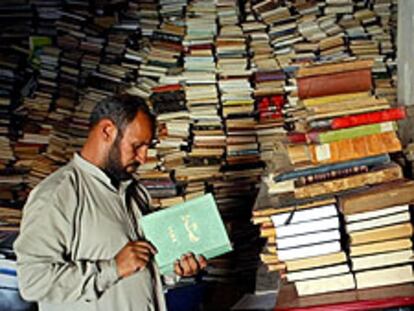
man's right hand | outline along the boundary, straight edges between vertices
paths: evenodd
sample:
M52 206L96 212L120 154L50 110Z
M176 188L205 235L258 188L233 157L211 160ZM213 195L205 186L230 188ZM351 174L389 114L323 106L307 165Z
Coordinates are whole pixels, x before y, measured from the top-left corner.
M126 277L131 275L137 271L144 269L150 260L152 256L156 254L156 250L150 243L143 241L134 241L126 244L119 252L115 257L117 268L118 275L121 277Z

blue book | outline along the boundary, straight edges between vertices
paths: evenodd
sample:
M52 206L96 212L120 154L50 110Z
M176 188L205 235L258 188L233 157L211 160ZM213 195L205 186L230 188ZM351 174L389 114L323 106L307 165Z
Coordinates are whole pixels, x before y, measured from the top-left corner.
M279 182L317 174L322 174L327 173L333 171L346 169L359 166L371 166L369 167L390 163L390 158L388 154L384 154L382 155L374 156L355 160L344 162L326 165L298 170L280 174L274 177L274 182Z

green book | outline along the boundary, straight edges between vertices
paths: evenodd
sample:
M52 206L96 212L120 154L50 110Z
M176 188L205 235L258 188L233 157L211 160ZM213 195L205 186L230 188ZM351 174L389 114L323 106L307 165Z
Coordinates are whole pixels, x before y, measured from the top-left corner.
M156 262L162 274L172 273L174 269L174 262L184 254L191 252L197 255L202 255L208 259L224 254L232 250L232 247L214 199L211 194L205 195L145 216L141 219L140 224L146 238L149 241L157 248L158 252L155 257Z
M334 130L320 133L316 132L307 134L311 141L319 143L328 143L341 140L354 138L369 135L377 134L385 132L395 131L397 130L397 126L396 122L382 122L384 123L379 123L347 128L346 129Z

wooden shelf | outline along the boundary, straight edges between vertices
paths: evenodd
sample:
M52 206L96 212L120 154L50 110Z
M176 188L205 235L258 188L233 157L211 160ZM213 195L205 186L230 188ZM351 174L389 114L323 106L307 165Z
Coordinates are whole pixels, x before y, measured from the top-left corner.
M355 290L316 295L299 297L293 284L289 283L282 285L279 293L275 310L280 311L333 311L343 311L370 310L384 308L398 307L414 305L414 283L407 284L374 288L361 290Z

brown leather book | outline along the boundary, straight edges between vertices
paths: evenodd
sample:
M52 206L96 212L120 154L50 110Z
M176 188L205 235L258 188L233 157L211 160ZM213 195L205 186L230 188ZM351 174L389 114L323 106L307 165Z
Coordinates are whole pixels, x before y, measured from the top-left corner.
M289 158L292 164L305 164L309 163L318 164L324 164L340 162L387 153L401 151L401 144L395 132L386 132L384 133L376 134L359 137L337 141L325 144L303 145L291 145L287 147Z
M371 68L358 70L334 73L316 76L303 77L298 79L298 94L301 99L304 99L313 97L324 96L347 93L360 92L370 90L372 86L371 73Z
M332 163L351 160L370 156L399 151L401 150L401 144L395 132L388 132L384 133L370 135L343 140L321 145L310 145L311 160L313 164L322 163Z
M369 172L323 182L312 184L295 189L295 197L298 198L312 197L325 194L343 191L368 185L372 185L392 181L403 178L402 170L400 166L395 164L392 164L377 170Z
M371 69L373 65L373 60L359 60L357 61L343 62L328 64L314 65L306 67L302 67L297 74L297 78L302 78L306 77L315 76L325 75L344 72L351 71L356 71L360 70Z
M343 213L346 215L354 214L362 212L372 211L387 207L398 205L406 204L414 202L414 181L401 180L376 186L362 192L355 193L339 196L339 206Z

